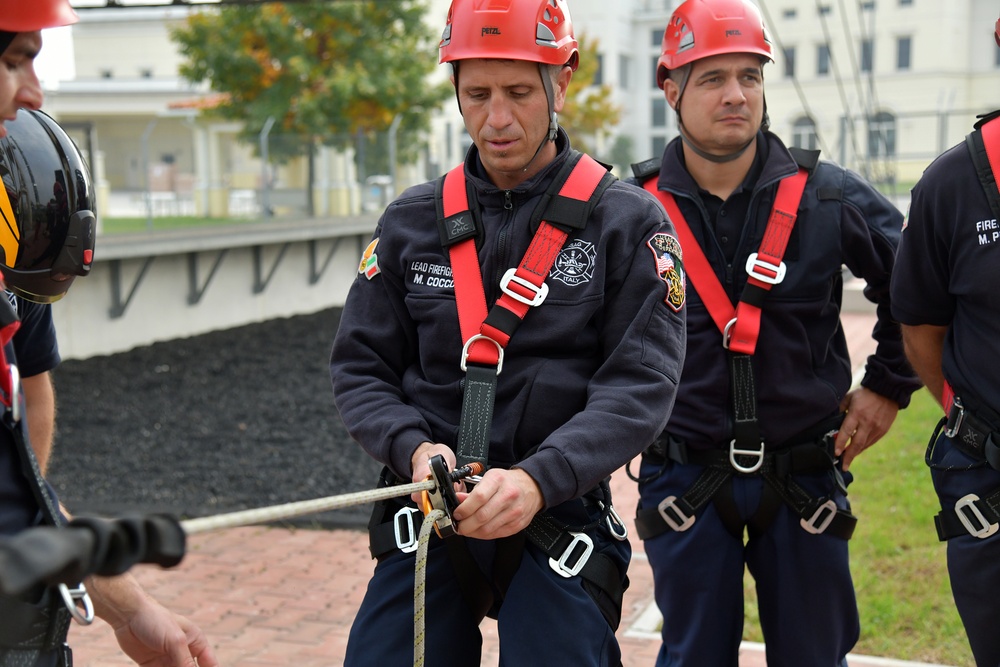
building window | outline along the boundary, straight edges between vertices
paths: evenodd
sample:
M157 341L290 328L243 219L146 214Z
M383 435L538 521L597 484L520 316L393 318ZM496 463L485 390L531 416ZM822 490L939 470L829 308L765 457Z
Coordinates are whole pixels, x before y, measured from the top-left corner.
M113 71L110 69L100 69L100 77L104 79L108 79L113 78Z
M818 45L817 52L817 68L816 72L818 76L824 76L830 74L830 47L826 44Z
M663 155L667 142L665 137L661 136L653 136L650 141L651 155L653 157L659 157Z
M911 58L912 38L908 36L906 37L899 37L897 40L897 70L909 70L911 66Z
M862 72L873 72L873 55L874 47L873 40L869 39L864 39L861 43L861 59L860 68Z
M141 68L139 73L141 78L148 79L153 78L153 72L152 68Z
M831 5L822 5L818 7L818 12L820 16L830 15L831 11Z
M875 4L874 0L865 0L861 2L860 1L859 6L862 11L873 11L875 8Z
M899 0L899 5L902 6L912 6L913 4L913 0Z
M784 78L795 78L795 59L796 55L795 51L795 47L788 47L783 49L784 71Z
M626 90L630 88L631 82L632 59L626 55L619 55L619 85L621 89Z
M813 120L806 115L797 119L793 124L792 137L792 145L797 148L812 150L816 150L818 146L818 137L815 124Z
M873 158L886 158L896 156L896 118L889 112L880 112L869 118L868 129L868 148L869 156Z
M592 85L599 86L603 85L604 71L603 73L604 65L604 59L603 54L597 54L597 65L593 80Z
M652 30L651 33L651 47L661 48L664 32L664 30Z
M792 19L796 18L797 14L797 10L793 8L791 9L787 9L783 10L783 19Z
M651 122L652 126L657 128L662 127L666 127L667 121L667 106L665 97L661 96L652 100L651 113Z

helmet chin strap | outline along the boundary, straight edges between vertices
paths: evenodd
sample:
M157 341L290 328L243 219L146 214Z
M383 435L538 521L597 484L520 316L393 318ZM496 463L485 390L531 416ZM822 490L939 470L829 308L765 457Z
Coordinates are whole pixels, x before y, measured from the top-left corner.
M538 66L543 88L546 96L549 113L549 124L548 131L546 136L539 145L531 159L521 171L526 172L537 158L548 142L554 142L558 135L558 123L557 114L554 109L554 90L551 79L547 74L545 65L540 62Z
M755 134L745 145L734 152L722 155L713 154L698 146L695 141L689 134L683 124L678 113L678 125L681 138L685 145L692 150L695 154L704 159L716 163L725 163L733 161L743 155L756 139Z

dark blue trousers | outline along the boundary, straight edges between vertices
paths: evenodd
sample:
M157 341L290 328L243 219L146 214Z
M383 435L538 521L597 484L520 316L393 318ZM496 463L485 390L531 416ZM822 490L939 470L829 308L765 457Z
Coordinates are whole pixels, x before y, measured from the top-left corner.
M501 666L522 667L529 665L619 666L620 650L612 629L578 577L563 578L549 566L549 557L528 542L497 616ZM345 662L346 667L411 667L413 661L414 574L415 554L395 552L378 564L350 633ZM426 667L480 667L482 639L478 619L464 600L445 542L432 534L428 556L426 582ZM596 549L613 556L624 573L632 552L627 542L614 541L604 529L587 532L594 540ZM491 571L496 544L491 541L465 540L483 572Z
M846 664L845 657L858 639L860 627L852 579L849 570L847 541L832 536L811 534L801 527L799 518L783 503L764 534L739 540L726 530L712 502L707 504L689 529L683 532L668 531L643 543L654 574L655 598L663 616L662 643L656 667L736 667L743 631L744 609L743 585L744 567L748 567L755 580L760 621L766 645L768 667L834 667ZM682 497L704 470L702 466L667 463L661 475L640 485L642 507L656 507L666 496ZM734 500L744 520L751 516L758 507L765 482L759 477L732 478ZM795 479L812 494L826 495L836 487L831 475L800 475ZM660 466L643 464L640 475L644 478L654 475ZM837 490L835 500L840 508L848 507L846 495Z
M950 539L947 543L947 562L951 586L956 605L966 631L977 665L983 667L1000 665L1000 634L997 630L997 620L1000 616L1000 532L983 539L967 535ZM982 462L977 465L973 459L952 446L950 439L941 434L934 445L931 472L933 483L944 511L953 511L956 501L968 494L973 493L984 499L1000 487L1000 473Z

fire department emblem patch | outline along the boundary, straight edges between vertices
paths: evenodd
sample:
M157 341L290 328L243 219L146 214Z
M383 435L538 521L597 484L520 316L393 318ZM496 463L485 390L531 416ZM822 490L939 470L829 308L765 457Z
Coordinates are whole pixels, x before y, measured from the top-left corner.
M686 281L682 266L682 249L676 238L665 233L656 233L647 242L648 247L652 250L655 260L657 275L667 284L667 292L665 303L676 312L682 308L686 299Z
M562 249L557 257L550 272L550 277L570 286L576 286L588 282L592 279L596 261L596 251L593 244L582 240L575 240Z
M379 241L376 237L367 247L360 262L359 269L359 273L366 276L370 281L381 272L378 264L378 258L375 251Z

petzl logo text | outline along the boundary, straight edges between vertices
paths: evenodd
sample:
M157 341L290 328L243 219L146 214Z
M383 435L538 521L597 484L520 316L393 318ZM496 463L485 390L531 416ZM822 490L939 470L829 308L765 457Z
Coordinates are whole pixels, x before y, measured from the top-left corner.
M497 36L501 35L500 29L497 27L490 26L486 26L481 29L481 36L485 36L489 35L493 36Z

